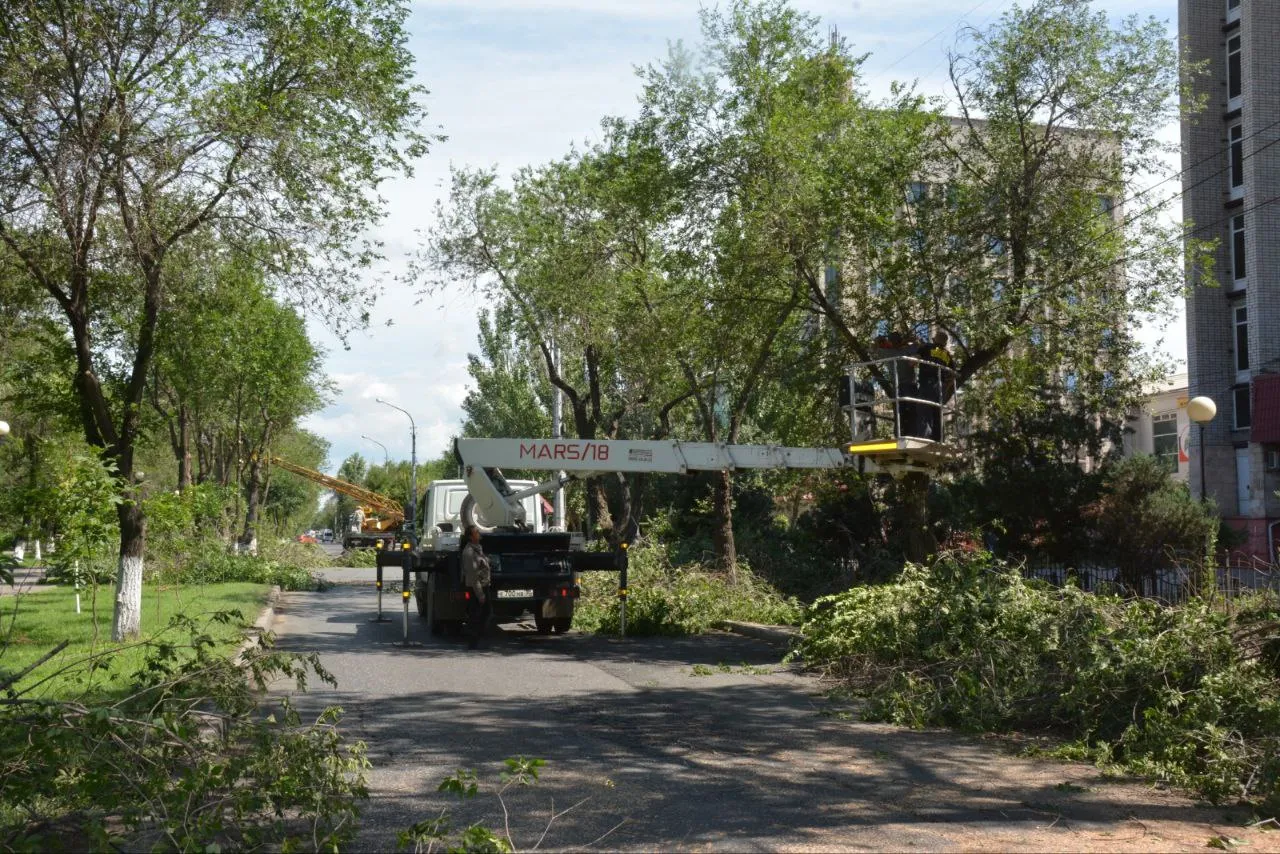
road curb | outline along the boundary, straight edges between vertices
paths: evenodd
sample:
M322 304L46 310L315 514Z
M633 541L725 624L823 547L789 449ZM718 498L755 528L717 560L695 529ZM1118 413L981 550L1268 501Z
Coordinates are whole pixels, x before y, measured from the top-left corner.
M800 631L794 627L759 624L739 621L723 620L716 624L717 628L737 634L784 645L789 645L801 637Z
M242 643L235 656L235 662L237 666L243 665L245 654L251 649L259 644L262 636L269 631L274 620L276 606L282 594L280 585L273 585L268 595L267 602L250 629L249 636Z

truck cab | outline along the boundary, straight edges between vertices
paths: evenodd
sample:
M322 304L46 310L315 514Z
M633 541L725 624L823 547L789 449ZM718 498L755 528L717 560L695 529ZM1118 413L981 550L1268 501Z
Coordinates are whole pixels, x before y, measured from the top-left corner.
M424 504L424 522L423 529L424 543L428 543L437 548L459 548L462 527L461 518L462 504L468 494L467 483L462 480L436 480L429 485ZM547 530L547 521L542 511L541 503L537 496L530 496L521 501L534 532L540 533ZM510 481L510 486L515 489L523 489L536 485L531 481Z
M530 495L522 500L528 531L485 530L483 515L476 519L482 528L481 544L491 563L492 611L496 622L510 622L531 614L539 633L566 632L572 623L575 599L579 596L578 575L570 551L582 548L582 535L548 530L549 519L540 495ZM430 483L424 501L423 533L418 548L409 556L415 576L414 589L420 615L427 621L433 634L459 631L466 619L466 591L463 587L459 559L462 543L462 505L469 492L464 480L440 480ZM536 485L533 481L509 481L511 489L520 490ZM401 556L391 553L378 557L388 563Z

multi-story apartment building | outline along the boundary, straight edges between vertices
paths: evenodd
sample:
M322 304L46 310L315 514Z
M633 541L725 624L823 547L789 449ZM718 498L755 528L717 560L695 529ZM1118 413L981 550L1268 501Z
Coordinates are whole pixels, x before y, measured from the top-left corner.
M1183 213L1193 238L1219 240L1212 278L1193 272L1187 300L1189 395L1213 398L1219 411L1205 432L1205 488L1230 524L1248 536L1248 550L1261 557L1269 551L1270 533L1280 529L1280 360L1280 2L1276 0L1179 0L1179 26L1184 59L1205 65L1207 72L1195 81L1204 109L1182 123ZM1199 437L1195 434L1189 444L1192 489L1200 492Z

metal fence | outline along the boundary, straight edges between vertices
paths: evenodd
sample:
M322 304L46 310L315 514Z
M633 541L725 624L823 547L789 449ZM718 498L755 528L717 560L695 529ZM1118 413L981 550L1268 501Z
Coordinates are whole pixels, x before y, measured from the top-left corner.
M1115 567L1092 565L1037 564L1023 566L1023 577L1043 580L1057 587L1072 583L1087 592L1122 594L1128 592L1120 581L1119 572ZM1269 590L1280 594L1280 566L1254 562L1239 562L1218 567L1216 583L1217 592L1229 600L1246 593ZM1173 604L1184 602L1195 592L1199 582L1198 571L1184 567L1171 567L1156 571L1143 579L1142 596Z

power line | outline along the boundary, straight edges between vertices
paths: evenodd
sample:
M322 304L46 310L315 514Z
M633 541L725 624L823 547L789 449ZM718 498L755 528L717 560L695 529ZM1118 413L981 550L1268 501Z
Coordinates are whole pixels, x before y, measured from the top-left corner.
M914 46L883 69L883 72L888 72L921 49L949 32L957 25L993 0L981 0L974 7L946 27L942 29L926 40Z
M1230 211L1227 215L1206 225L1199 225L1192 228L1182 230L1178 235L1142 249L1133 254L1124 256L1113 261L1092 268L1065 280L1061 285L1068 286L1080 283L1092 275L1105 271L1118 265L1143 258L1150 254L1175 243L1217 227L1236 217L1262 209L1280 201L1280 194L1252 206Z
M1134 201L1148 194L1156 188L1177 178L1181 178L1208 162L1229 151L1236 143L1229 140L1227 145L1178 172L1169 176L1126 199L1121 200L1120 205ZM1212 173L1189 187L1185 187L1167 201L1171 201L1184 195L1188 192L1227 172L1233 165L1229 159L1227 165ZM1280 118L1278 120L1241 138L1242 152L1244 142L1280 125ZM1246 154L1242 154L1241 161L1242 162L1280 142L1280 136L1265 145ZM1144 213L1154 209L1149 207Z
M1081 251L1094 245L1137 221L1143 216L1150 213L1227 172L1233 164L1229 162L1226 166L1191 185L1183 188L1168 199L1149 206L1143 210L1131 216L1122 217L1120 222L1113 225L1101 234L1080 246ZM1235 144L1230 142L1225 148L1217 150L1214 154L1204 158L1176 175L1165 179L1160 183L1166 183L1173 178L1185 175L1204 163L1220 155ZM1280 143L1280 135L1266 144L1241 156L1240 163ZM1259 130L1241 140L1252 138L1280 124L1280 119L1264 128ZM1226 222L1244 212L1234 211L1227 216L1213 223L1209 227ZM1130 198L1131 201L1141 197L1158 185L1152 187ZM1182 239L1190 235L1184 233ZM1200 231L1196 229L1192 233Z

